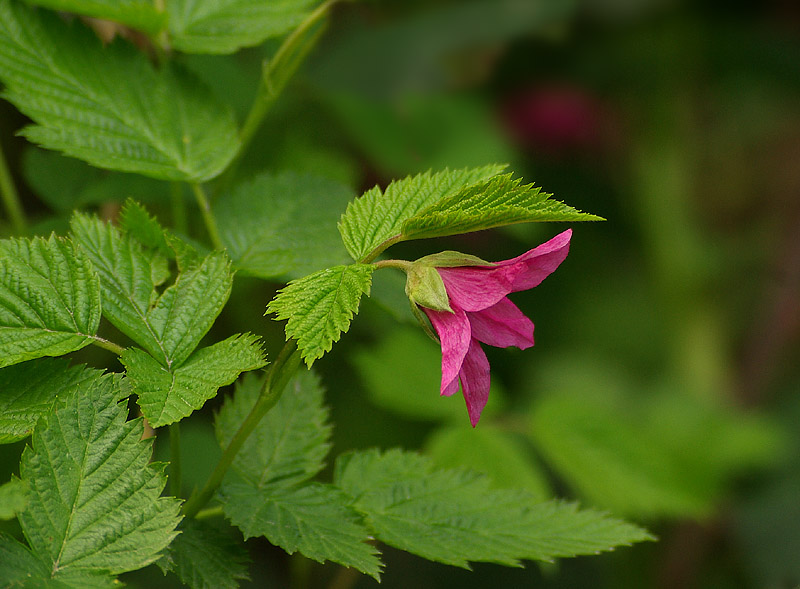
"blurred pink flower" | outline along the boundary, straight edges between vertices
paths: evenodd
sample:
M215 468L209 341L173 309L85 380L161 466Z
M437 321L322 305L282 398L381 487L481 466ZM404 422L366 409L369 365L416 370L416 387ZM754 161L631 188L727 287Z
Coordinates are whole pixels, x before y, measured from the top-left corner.
M524 350L534 345L533 333L535 325L506 297L510 293L529 289L538 285L561 264L567 256L572 230L566 230L543 244L513 259L485 265L436 267L444 285L451 310L433 310L415 301L428 317L441 342L442 356L441 394L450 396L459 390L459 381L465 399L471 424L475 426L488 399L490 384L489 363L480 343L498 347L514 346Z

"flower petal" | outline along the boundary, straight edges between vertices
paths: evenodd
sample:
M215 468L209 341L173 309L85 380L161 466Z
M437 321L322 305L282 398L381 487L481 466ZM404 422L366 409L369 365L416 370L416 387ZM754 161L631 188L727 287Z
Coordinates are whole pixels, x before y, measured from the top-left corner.
M508 275L511 281L511 293L529 289L538 285L562 263L568 254L572 230L568 229L533 249L515 258L497 263L496 267L508 269L514 268L516 271Z
M478 341L472 338L461 369L460 376L462 389L468 412L471 425L475 427L487 402L490 388L490 368L488 360Z
M471 266L467 267L437 268L441 276L451 303L455 303L458 307L470 312L482 310L495 304L511 292L513 287L513 282L519 271L518 267Z
M520 349L526 349L534 345L533 335L534 331L534 323L526 316L508 298L504 298L493 306L477 312L466 313L471 325L472 337L484 343L497 347L505 347L514 346Z
M458 376L470 345L471 337L470 324L465 312L454 305L452 313L445 311L436 311L421 307L430 320L441 342L442 356L442 369L441 394L450 395L458 390ZM455 390L451 389L455 380Z

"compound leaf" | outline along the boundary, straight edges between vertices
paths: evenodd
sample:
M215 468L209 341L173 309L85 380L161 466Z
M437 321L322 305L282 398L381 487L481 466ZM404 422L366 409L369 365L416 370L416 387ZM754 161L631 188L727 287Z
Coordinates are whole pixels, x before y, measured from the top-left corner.
M345 495L339 490L329 485L308 482L323 466L329 447L330 426L327 422L327 412L323 405L323 393L315 374L305 371L292 379L278 402L259 424L235 459L232 470L223 483L220 492L226 516L248 537L261 536L290 553L298 551L307 557L321 562L327 560L353 567L377 578L380 568L376 550L366 542L367 534ZM216 420L217 435L222 445L226 445L256 402L264 379L247 375L237 387L234 397L226 402Z
M445 170L437 173L428 172L393 182L383 192L376 186L354 201L348 206L339 223L339 230L343 241L353 260L362 261L378 246L391 238L399 237L404 222L433 204L461 191L464 187L485 181L501 172L505 167L497 164L474 169Z
M357 314L362 294L369 294L372 273L376 267L369 264L355 264L344 266L337 266L320 271L289 283L268 305L267 313L275 313L277 320L288 319L285 330L287 339L295 339L302 356L308 366L331 349L333 343L339 340L342 333L347 331L353 316Z
M86 161L97 167L138 173L162 179L185 181L206 181L218 175L234 157L240 145L232 110L217 101L210 90L187 72L170 63L156 71L145 55L126 42L117 40L105 48L91 31L77 23L67 24L48 11L33 9L13 0L0 3L0 78L5 86L4 96L35 122L21 133L35 143Z
M38 357L63 355L88 345L95 337L100 318L100 290L98 280L87 257L68 240L52 236L50 238L12 239L0 241L0 368Z
M196 351L181 365L170 370L162 365L148 354L136 348L130 348L124 351L121 358L143 414L154 428L176 422L202 407L205 402L216 394L219 388L233 382L241 372L258 369L265 365L264 354L258 338L250 334L240 334Z
M340 456L335 466L334 483L350 495L376 538L390 545L438 562L468 568L470 561L487 561L512 566L518 565L520 559L549 560L612 549L617 546L652 539L645 530L594 511L580 511L573 505L552 501L542 503L524 491L491 489L488 478L473 472L461 470L435 470L430 459L395 449L384 453L372 450Z
M28 486L29 506L18 518L34 555L45 563L55 579L63 575L116 574L137 569L155 561L177 534L179 501L160 496L166 482L162 464L150 463L152 439L142 440L144 428L141 418L126 422L127 408L119 375L106 375L91 381L66 398L57 402L53 410L34 431L31 445L23 452L19 476Z

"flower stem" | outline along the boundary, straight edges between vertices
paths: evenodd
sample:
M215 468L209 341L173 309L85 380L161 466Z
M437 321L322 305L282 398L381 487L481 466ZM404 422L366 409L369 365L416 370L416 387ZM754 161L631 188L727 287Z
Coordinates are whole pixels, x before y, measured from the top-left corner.
M27 222L20 201L2 150L2 145L0 145L0 193L5 209L15 233L22 234L26 232Z
M170 491L173 496L178 497L180 496L182 485L182 475L180 429L180 424L177 422L169 425L170 457L170 471L169 475Z
M117 356L121 355L125 348L115 343L95 335L96 336L92 336L91 343L109 351L117 355Z
M268 371L261 393L253 408L244 420L224 450L223 454L202 490L192 495L183 506L183 512L186 517L194 517L203 506L210 500L222 481L238 452L264 416L279 400L287 383L296 371L300 364L300 356L295 340L290 340L286 344Z
M324 20L331 7L339 0L327 0L313 11L291 34L287 36L271 60L264 62L262 75L255 99L240 132L240 146L235 158L228 167L218 186L219 189L224 189L229 183L238 165L239 160L248 147L272 107L293 75L316 44L325 28Z
M201 185L197 183L190 183L202 215L205 225L214 248L220 250L225 249L220 237L216 221L212 213L209 200Z

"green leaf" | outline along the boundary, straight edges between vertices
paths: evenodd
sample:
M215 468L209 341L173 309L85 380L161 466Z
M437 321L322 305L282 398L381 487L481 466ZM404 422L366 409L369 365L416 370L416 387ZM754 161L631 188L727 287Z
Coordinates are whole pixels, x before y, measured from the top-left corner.
M350 189L336 182L308 174L301 175L289 172L278 175L262 174L239 186L231 193L220 199L214 210L218 223L221 238L237 269L261 278L273 278L287 275L296 278L327 267L348 262L348 258L336 229L336 222L354 194Z
M145 352L136 348L126 349L121 356L121 361L126 368L126 373L138 398L138 405L153 427L158 427L179 421L204 405L207 400L215 396L220 387L230 384L243 372L263 367L266 363L259 339L251 334L232 336L223 341L196 351L180 366L167 369Z
M357 314L362 294L369 294L372 273L375 269L373 265L362 264L329 268L291 282L277 294L267 307L267 313L275 313L278 320L288 319L285 331L287 339L292 338L297 340L298 347L304 360L309 367L318 359L331 349L333 343L339 340L342 333L347 331L353 316Z
M258 45L264 40L290 31L302 22L317 0L274 0L267 2L260 0L167 0L167 8L169 15L169 28L173 47L188 53L226 54L235 52L240 48Z
M552 496L546 476L541 466L536 463L531 451L523 445L520 439L502 429L487 424L479 428L475 429L461 425L452 425L440 428L426 441L426 449L439 466L447 468L467 468L487 475L495 487L525 489L536 500L546 500Z
M77 23L67 24L48 11L34 10L12 0L0 3L0 78L6 86L4 96L37 124L21 131L31 141L103 168L139 173L161 179L192 181L205 181L218 175L236 154L239 144L236 126L231 109L217 102L210 90L171 62L156 71L145 55L126 42L117 41L104 48L92 32Z
M45 563L37 558L22 544L16 540L0 532L0 582L5 587L19 587L36 586L32 584L33 579L40 581L42 586L49 575L50 571Z
M575 506L554 501L542 503L524 491L492 490L486 477L469 471L435 470L431 460L395 449L384 453L372 450L341 456L336 462L334 482L352 497L357 509L362 512L375 537L390 545L435 561L467 568L470 561L486 561L515 566L520 559L549 561L553 558L589 554L652 538L645 530L593 511L579 511Z
M159 497L167 481L163 473L164 465L150 463L152 439L142 440L144 428L141 418L126 422L127 406L119 375L106 375L89 383L64 400L59 400L53 410L34 431L31 445L23 452L19 477L29 485L29 507L18 518L33 554L45 562L55 578L67 574L104 573L116 574L137 569L155 561L176 535L179 505L175 498Z
M468 187L437 202L404 221L402 228L403 239L414 239L436 237L477 231L505 225L528 222L553 221L580 221L603 220L597 216L581 212L561 202L552 199L550 194L542 193L540 188L529 185L520 185L521 181L506 174L491 179L487 182Z
M10 481L4 484L0 485L0 520L6 520L14 518L27 507L27 485L19 479L12 477Z
M75 389L88 381L98 378L103 372L80 366L69 367L69 362L64 359L41 359L0 369L0 443L8 443L24 438L31 434L39 418L48 413L57 398L63 398L73 393Z
M239 585L237 580L248 579L247 566L249 559L245 548L215 527L194 519L184 519L180 526L180 533L170 545L168 555L157 564L166 570L173 571L184 584L194 589L238 589Z
M166 14L156 11L155 4L150 0L25 0L30 4L44 6L55 10L68 12L117 22L151 33L157 33L166 23Z
M67 239L52 236L48 238L0 240L0 368L27 360L47 356L59 356L84 347L94 340L100 317L100 290L97 278L87 257Z
M166 260L160 255L144 251L140 244L111 225L89 216L77 214L72 217L71 227L76 239L87 253L100 278L104 314L110 322L137 343L170 370L185 361L209 329L227 301L232 285L229 259L224 252L213 252L195 264L180 268L176 281L159 295L155 290L167 277Z
M405 221L436 202L458 192L466 186L485 181L503 170L504 166L493 165L474 169L447 170L436 173L429 172L393 182L383 192L376 186L351 203L339 222L339 229L343 241L353 260L362 261L376 248L387 240L400 236L402 226Z
M220 490L225 515L248 537L264 536L272 543L291 553L298 551L307 557L321 562L329 560L353 567L378 579L380 565L375 548L366 543L367 533L345 495L329 485L307 482L325 466L323 462L329 448L330 427L327 422L327 413L322 403L322 390L316 377L310 371L294 376L276 405L259 424L238 454ZM227 400L216 420L217 435L223 446L227 444L255 403L264 380L249 376L244 378L232 400Z
M150 215L146 209L139 203L132 199L127 199L124 204L119 215L119 223L123 231L147 248L158 251L167 258L174 257L175 253L171 250L166 237L167 233L154 216Z
M261 421L235 458L232 468L253 484L278 480L287 485L305 481L317 474L324 466L324 460L329 448L330 426L327 422L328 413L323 404L323 391L316 376L310 372L300 372L292 379L278 402ZM227 446L243 421L256 403L265 379L264 375L247 374L236 384L234 397L227 399L216 418L215 427L220 446Z

